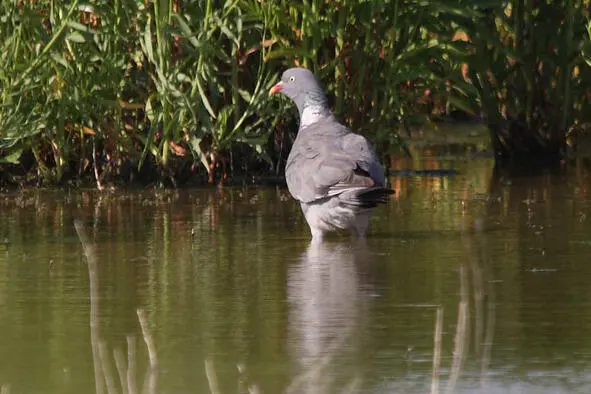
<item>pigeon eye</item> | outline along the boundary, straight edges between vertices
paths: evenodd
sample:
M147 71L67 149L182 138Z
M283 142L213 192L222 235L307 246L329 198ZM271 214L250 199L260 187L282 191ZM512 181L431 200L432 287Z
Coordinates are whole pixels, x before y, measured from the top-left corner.
M289 79L290 82L294 82L295 81L295 77L293 76L292 75Z

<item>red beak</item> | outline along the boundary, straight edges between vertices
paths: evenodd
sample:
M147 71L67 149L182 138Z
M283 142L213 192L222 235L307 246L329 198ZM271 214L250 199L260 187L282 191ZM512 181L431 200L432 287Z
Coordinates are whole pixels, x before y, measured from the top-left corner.
M283 86L283 82L281 81L280 81L271 88L269 92L269 95L273 95L282 90Z

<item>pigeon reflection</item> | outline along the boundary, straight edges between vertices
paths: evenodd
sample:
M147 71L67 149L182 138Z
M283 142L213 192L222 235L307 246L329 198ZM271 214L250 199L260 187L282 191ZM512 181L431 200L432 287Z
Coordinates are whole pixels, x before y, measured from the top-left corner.
M348 368L353 368L358 351L356 338L359 327L362 299L357 268L366 255L365 245L361 242L352 246L343 244L317 243L312 242L301 256L298 263L290 267L288 275L289 325L289 344L298 369L298 374L292 381L290 386L286 392L311 393L332 392L336 387L350 389L360 383Z

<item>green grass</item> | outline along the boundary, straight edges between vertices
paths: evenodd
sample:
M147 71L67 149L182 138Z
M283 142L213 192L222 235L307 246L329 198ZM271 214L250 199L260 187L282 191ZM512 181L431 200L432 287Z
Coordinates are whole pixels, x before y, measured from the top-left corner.
M416 0L332 2L312 0L302 2L245 0L189 2L180 0L26 1L0 0L0 154L1 182L15 183L58 184L79 179L95 179L100 188L104 182L127 181L138 174L148 181L165 180L175 185L196 177L212 182L223 176L251 171L278 172L295 128L294 111L286 100L269 99L267 91L285 68L298 64L312 69L325 82L338 118L375 141L378 152L385 154L403 145L399 134L437 110L457 108L477 115L483 112L498 152L519 151L510 137L517 135L534 136L525 141L563 141L567 130L587 122L589 99L584 92L589 82L589 59L588 0L571 2L512 2L420 1ZM465 32L470 42L454 40L459 30ZM461 75L464 63L468 65L468 79ZM550 101L559 101L562 105L546 108Z

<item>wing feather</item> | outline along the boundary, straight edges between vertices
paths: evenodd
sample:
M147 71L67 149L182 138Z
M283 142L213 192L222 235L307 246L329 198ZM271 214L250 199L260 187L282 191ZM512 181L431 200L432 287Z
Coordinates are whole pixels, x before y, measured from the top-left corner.
M298 200L309 203L313 201L327 198L349 191L383 186L384 172L375 153L368 140L360 135L352 133L349 129L331 118L326 122L320 122L300 130L289 155L286 167L286 180L291 194Z

